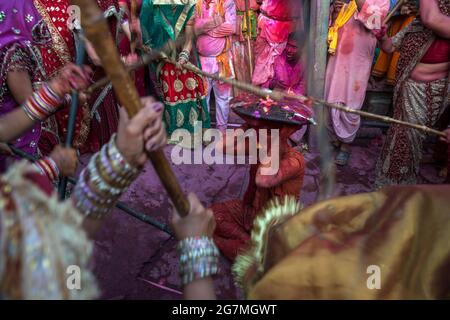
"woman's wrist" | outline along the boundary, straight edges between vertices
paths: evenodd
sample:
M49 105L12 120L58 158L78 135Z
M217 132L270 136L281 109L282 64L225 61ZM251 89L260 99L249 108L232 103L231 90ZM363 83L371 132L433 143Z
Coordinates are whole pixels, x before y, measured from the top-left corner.
M60 85L58 80L56 79L55 79L48 82L48 86L52 92L62 100L66 97L65 96L71 93L70 91L68 92Z
M180 241L177 248L180 258L180 275L182 283L185 286L197 280L211 277L219 272L219 252L213 240L205 236L201 237L192 237L186 238Z
M42 121L54 113L64 101L64 95L60 95L54 91L50 84L43 84L39 90L35 91L31 97L22 105L22 108L30 119L34 121Z

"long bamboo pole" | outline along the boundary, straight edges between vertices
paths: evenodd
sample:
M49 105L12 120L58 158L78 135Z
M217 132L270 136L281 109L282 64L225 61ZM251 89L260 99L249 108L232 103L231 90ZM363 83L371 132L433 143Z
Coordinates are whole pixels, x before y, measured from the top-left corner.
M93 45L102 63L104 69L110 79L115 90L115 93L119 101L126 109L130 117L135 116L142 107L139 95L126 69L121 61L114 42L107 24L100 10L95 2L91 0L71 0L72 3L79 6L82 14L81 21L84 30L87 37ZM179 214L185 217L189 212L190 208L189 203L182 190L162 150L148 153L148 155L161 181Z
M347 113L353 113L365 118L377 120L388 123L400 125L425 132L434 135L442 137L446 137L445 133L425 126L407 122L396 119L359 110L352 109L348 106L330 103L322 99L295 94L285 91L264 89L249 83L241 82L234 79L223 78L216 74L210 74L189 63L181 66L183 68L191 71L199 75L223 82L245 91L249 92L264 98L270 98L273 100L278 101L286 99L290 99L302 102L303 103L312 103L325 106L329 108L340 110ZM164 59L172 63L176 64L176 61L169 59L166 55L161 52L155 50L149 55L143 55L144 60L130 67L132 69L141 67L156 59ZM98 88L100 84L106 84L110 81L106 78L105 78L91 86L88 90L88 92L92 92L92 88Z
M271 91L246 83L240 82L236 80L232 79L223 78L215 74L210 74L205 72L190 64L183 65L183 67L200 75L224 82L241 89L262 97L269 97L274 100L278 101L286 99L290 99L299 101L303 103L313 103L326 106L329 108L337 109L347 113L351 113L356 114L362 117L400 125L423 131L427 133L443 137L446 137L445 133L433 129L426 126L407 122L396 119L367 112L359 110L351 109L350 107L326 102L325 100L312 97L308 97L278 90Z

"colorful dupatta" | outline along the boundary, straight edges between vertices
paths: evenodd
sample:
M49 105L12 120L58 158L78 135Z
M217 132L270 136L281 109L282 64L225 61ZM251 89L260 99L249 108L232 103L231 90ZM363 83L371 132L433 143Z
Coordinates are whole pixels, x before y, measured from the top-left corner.
M150 74L161 99L165 104L164 117L168 134L172 134L176 129L184 129L194 133L195 121L201 121L203 128L210 128L210 118L206 101L207 90L203 79L191 71L179 70L171 63L162 62L152 65ZM192 0L143 0L140 18L144 45L153 48L161 48L170 40L175 41L184 31L186 26L194 14L196 1ZM169 54L173 59L177 59L177 51L175 47Z

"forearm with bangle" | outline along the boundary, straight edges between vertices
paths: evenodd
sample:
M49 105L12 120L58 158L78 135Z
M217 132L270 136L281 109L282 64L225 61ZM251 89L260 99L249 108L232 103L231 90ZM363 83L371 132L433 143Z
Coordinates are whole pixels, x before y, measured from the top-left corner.
M47 176L49 180L53 183L57 183L59 179L60 173L59 169L57 165L53 159L49 157L45 157L40 159L34 163L33 164L36 169L43 175Z
M129 164L117 148L116 143L116 135L113 135L109 143L103 146L100 152L96 153L91 159L87 167L81 172L80 177L73 194L75 206L86 216L97 218L101 218L107 214L116 203L123 193L139 175L140 170Z
M54 92L54 91L48 83L42 85L40 89L34 92L21 107L27 116L34 122L43 121L58 110L59 106L64 102L64 99ZM34 163L34 167L42 174L48 177L51 182L55 183L58 181L60 173L58 167L54 161L54 160L49 157L40 159Z
M57 111L60 105L64 102L64 98L60 97L51 87L48 83L44 83L39 90L35 91L32 95L21 107L25 113L33 122L42 121L46 119L51 115Z

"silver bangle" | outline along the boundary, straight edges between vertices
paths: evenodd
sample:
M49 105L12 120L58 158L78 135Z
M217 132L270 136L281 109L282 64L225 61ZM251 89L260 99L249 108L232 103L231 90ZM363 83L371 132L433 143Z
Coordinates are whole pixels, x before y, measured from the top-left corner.
M205 278L217 274L219 271L219 252L213 240L207 237L201 237L199 238L188 238L180 241L177 248L180 256L180 275L182 283L184 286L196 280Z

